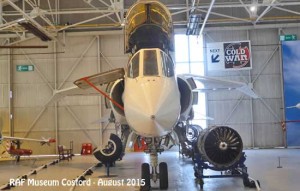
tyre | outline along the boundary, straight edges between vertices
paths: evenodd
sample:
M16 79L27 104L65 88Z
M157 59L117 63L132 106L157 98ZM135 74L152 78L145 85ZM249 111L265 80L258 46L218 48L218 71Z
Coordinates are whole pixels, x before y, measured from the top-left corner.
M243 178L243 183L245 187L249 187L250 183L249 179L247 178Z
M110 140L109 140L107 145L105 149L96 149L93 153L96 158L101 162L105 164L110 164L114 162L119 159L122 153L123 147L121 139L116 135L115 134L111 134L110 136Z
M168 171L167 164L164 162L163 162L159 164L159 177L160 185L160 189L164 189L162 190L168 189Z
M142 178L145 182L145 185L143 186L141 186L141 190L143 191L147 191L150 190L151 185L150 184L150 165L147 163L143 163L141 167L141 180Z

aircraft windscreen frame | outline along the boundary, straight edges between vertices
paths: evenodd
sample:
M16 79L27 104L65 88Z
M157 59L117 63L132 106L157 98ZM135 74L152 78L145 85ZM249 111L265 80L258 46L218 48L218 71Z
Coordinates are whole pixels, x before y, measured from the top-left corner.
M135 55L134 54L129 62L127 70L127 76L130 78L135 78L139 76L156 76L173 77L175 74L174 67L174 63L171 57L168 55L163 51L159 49L145 49L138 51ZM143 71L144 72L139 71L141 67L142 65Z

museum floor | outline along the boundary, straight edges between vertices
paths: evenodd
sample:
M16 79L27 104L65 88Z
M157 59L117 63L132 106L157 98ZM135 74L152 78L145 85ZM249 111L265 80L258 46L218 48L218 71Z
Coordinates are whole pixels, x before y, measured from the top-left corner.
M46 168L39 170L37 174L28 176L34 185L34 180L39 180L48 181L44 184L51 184L56 186L37 186L28 186L28 182L18 186L11 188L11 190L33 191L36 190L58 190L63 191L76 190L83 191L98 190L102 191L125 190L139 190L140 167L143 162L149 162L149 156L143 153L127 153L122 161L117 162L116 166L110 169L111 178L105 177L106 173L105 167L98 167L93 169L93 174L85 178L90 181L90 185L73 187L64 184L71 184L71 180L75 179L81 175L84 171L97 163L97 160L92 156L76 156L70 161L61 161L54 165L50 165ZM259 180L263 191L295 191L299 190L300 182L300 149L262 149L260 150L246 150L247 159L246 163L250 177ZM169 173L169 191L176 191L188 190L189 191L200 190L199 185L195 181L193 167L191 160L186 158L182 158L176 151L168 151L160 154L159 161L164 161L168 163ZM54 160L54 158L50 159L39 159L34 162L34 160L23 160L17 164L13 161L0 161L0 187L9 182L11 178L14 179ZM256 190L256 189L245 188L241 178L219 178L215 179L204 179L205 182L203 191L233 191ZM159 184L152 184L152 190L159 190ZM278 168L279 164L278 160L279 156L282 168ZM115 184L115 186L110 186L106 184Z

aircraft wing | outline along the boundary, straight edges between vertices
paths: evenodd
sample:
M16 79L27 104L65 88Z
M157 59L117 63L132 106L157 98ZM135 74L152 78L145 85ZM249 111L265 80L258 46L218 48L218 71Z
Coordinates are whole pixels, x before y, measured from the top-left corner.
M2 136L1 139L1 141L5 140L16 141L14 140L23 141L29 141L40 142L42 145L48 143L52 143L56 142L56 140L51 138L47 139L36 139L26 138L16 137Z
M189 74L182 74L177 76L187 79L192 79L192 80L201 82L203 85L202 87L198 87L195 89L193 90L198 90L202 92L207 92L217 90L237 90L255 99L258 98L259 98L255 92L254 91L251 84L246 84L246 83L228 80L226 80L210 77L197 75Z
M59 100L66 96L79 96L86 95L84 96L93 95L100 95L92 89L82 89L75 85L72 86L64 89L59 90L55 90L53 93L53 95L48 101L46 104L47 107L49 104Z
M297 104L293 106L285 107L288 109L292 108L296 108L300 109L300 103Z
M66 96L87 96L91 95L92 96L99 95L99 92L95 91L89 83L93 84L95 86L101 85L116 81L117 80L124 77L125 73L124 69L122 68L118 68L113 70L101 73L100 73L82 78L75 81L73 86L63 89L54 91L53 95L47 103L46 106L53 102L57 101L61 99Z

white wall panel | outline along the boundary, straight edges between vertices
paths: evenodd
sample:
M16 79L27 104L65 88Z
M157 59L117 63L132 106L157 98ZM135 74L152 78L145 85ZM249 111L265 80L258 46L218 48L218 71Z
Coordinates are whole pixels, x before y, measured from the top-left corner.
M9 123L8 125L9 119L9 113L7 108L1 108L0 106L0 125L2 128L2 133L6 135L8 135L9 129Z
M104 71L110 70L114 68L125 68L127 65L128 61L128 57L127 56L125 57L107 57L108 63L107 63L105 59L101 59L101 63L104 63L101 66L101 70Z
M272 124L268 123L264 124L255 124L254 133L254 144L260 147L267 147L265 148L271 147L275 147L283 145L283 142L282 129L280 124Z
M45 59L39 58L41 59L35 59L30 57L30 60L24 57L21 57L23 58L13 60L13 67L14 83L26 83L41 82L42 76L41 78L40 73L45 76L48 82L53 83L54 83L54 75L53 58L51 59ZM17 64L18 65L34 65L34 71L24 72L20 72L16 71Z
M230 124L229 122L228 126L232 127L239 133L242 138L244 148L252 147L252 136L251 125L247 124Z
M8 60L7 62L8 57L6 56L2 56L0 55L0 75L1 73L0 78L0 84L4 83L8 83ZM5 51L1 51L1 49L0 48L0 54L3 52ZM6 52L5 53L6 55Z
M281 77L278 75L263 75L258 78L254 85L255 91L260 96L264 98L281 98L282 88L280 84L281 82Z
M80 121L85 128L94 128L99 125L97 124L92 124L95 120L100 118L99 113L99 109L97 105L88 105L84 106L80 105L81 106L69 106L69 107L74 113ZM64 129L71 129L75 128L76 129L80 128L80 126L78 124L75 126L63 126ZM68 118L68 120L74 121L76 122L74 118ZM71 114L67 111L65 112L68 112L63 115L69 115ZM62 118L61 118L61 120L66 120ZM72 124L73 125L73 121Z
M52 95L52 91L44 84L29 84L23 83L25 84L16 84L15 83L13 92L14 100L14 106L17 107L35 107L44 106L45 104L49 99Z
M106 36L101 36L101 51L104 55L108 57L112 57L118 55L123 55L124 53L124 39L123 35L117 35L119 36L113 35L110 35Z
M7 108L9 104L9 95L8 84L0 84L0 108Z
M97 55L97 42L96 44L97 39L95 39L95 36L88 36L84 37L67 37L65 41L65 47L61 47L57 50L64 52L57 55L61 58L75 58L80 56L89 46L91 42L93 42L88 50L85 55L85 57L96 57Z
M100 131L101 124L92 124L92 122L100 119L104 104L102 96L73 96L64 98L58 102L57 115L58 120L56 125L55 109L54 103L50 104L47 108L43 107L53 94L53 90L55 87L55 81L58 88L62 83L62 88L73 86L74 80L102 71L106 71L118 67L126 67L128 60L128 56L124 54L124 48L123 35L110 35L108 36L81 36L75 37L67 36L64 38L65 48L58 44L55 50L53 41L46 43L36 39L29 40L19 45L48 45L47 49L14 49L12 52L12 64L13 110L14 132L16 136L26 136L32 138L51 137L58 138L58 144L69 145L69 141L74 140L75 153L80 153L82 143L95 143L94 147L103 142ZM9 77L8 73L8 56L0 56L0 122L4 127L4 131L8 133L8 81ZM24 143L24 149L27 146L33 148L35 154L39 154L54 153L56 149L53 145L48 149L29 143ZM34 71L28 72L16 72L16 65L35 65ZM0 54L8 51L1 49ZM55 71L55 62L58 68ZM56 136L56 127L59 133ZM105 136L110 136L106 132Z
M54 52L53 49L53 43L51 42L46 43L36 38L30 40L22 42L21 46L22 45L27 46L25 45L31 46L29 45L40 46L48 46L48 48L42 48L24 49L12 49L13 59L18 60L18 59L22 59L25 57L24 54L31 58L32 59L52 59L53 57ZM59 53L62 50L58 50Z
M234 100L232 101L239 99L243 94L241 92L233 90L229 91L230 90L219 90L217 91L211 91L208 93L207 94L207 100L210 101L215 101L215 100L219 101Z
M270 112L267 108L261 101L257 100L253 103L253 111L254 109L253 115L254 119L254 123L269 123L273 124L277 122L279 122L276 116L277 116L280 117L281 117L280 113L282 112L281 105L282 104L280 99L265 99L265 101L274 112L276 115L275 117L274 114Z
M220 42L244 40L251 40L252 59L253 69L250 71L207 71L207 76L213 76L225 79L229 79L248 83L256 80L253 84L254 90L263 100L252 100L246 96L239 102L242 93L224 91L209 93L207 97L208 102L207 104L208 116L216 118L214 121L208 121L209 124L222 124L224 120L228 119L225 124L238 130L247 146L261 147L280 146L284 144L283 140L284 134L279 124L282 119L282 91L280 67L281 67L281 62L279 54L280 50L279 43L278 30L274 29L267 29L263 30L239 31L224 31L208 32L205 38L205 42Z
M92 105L96 105L98 104L98 100L101 95L97 96L69 96L64 98L59 102L59 106L73 105L75 106Z
M34 71L28 71L22 72L16 71L17 64L18 65L32 65L32 63L25 58L21 59L17 60L13 59L13 65L12 69L13 79L13 83L17 84L20 83L26 84L39 83L45 83L42 77L39 73L39 71L43 74L48 82L54 81L53 77L54 73L53 67L52 64L53 61L44 59L43 60L41 59L37 60L31 59L32 61L36 66L34 66Z
M271 56L270 62L267 65L265 70L262 71L262 74L275 74L279 75L280 73L280 61L278 51L280 51L280 47L279 50L278 48L276 52L272 57L273 52L276 50L277 46L275 47L273 47L273 49L269 51L265 51L253 49L252 52L252 58L253 68L251 72L254 77L260 73L262 68L266 66L264 65L268 60Z
M206 43L215 42L221 42L234 41L243 40L247 40L247 31L242 31L242 30L240 31L223 31L220 33L219 31L215 31L207 32L208 36L206 40L208 42Z
M251 44L254 45L255 49L259 44L261 50L270 50L271 48L270 44L271 45L278 44L279 40L278 31L277 29L260 29L256 30L250 30L249 33Z
M9 102L9 72L9 60L8 62L9 57L7 54L9 53L8 49L0 49L0 130L2 127L3 134L8 135L9 131L9 108L8 110Z
M249 109L246 110L247 107L249 103L249 100L243 100L236 108L232 114L231 117L229 116L231 112L237 104L237 100L231 101L225 100L222 100L218 101L209 101L208 103L209 111L208 116L209 116L215 119L209 123L215 125L220 125L222 124L228 119L227 123L251 123L251 116L247 114L249 113Z
M75 66L75 62L76 64L79 59L79 56L75 56L74 54L74 58L58 58L58 64L59 62L58 69L58 80L61 84L63 82L72 69L74 67L76 68L74 70L68 78L67 81L72 82L82 77L91 75L96 73L97 71L97 57L84 57L79 63L76 67Z
M41 107L30 107L32 108L26 107L22 107L24 108L14 108L14 124L15 132L19 132L26 133L31 127L31 125L36 118L39 113L42 109ZM35 126L34 126L32 130L35 131L41 131L54 130L54 124L53 126L54 117L50 117L54 114L51 111L51 109L47 109L44 114L41 117ZM28 137L31 137L30 133Z

